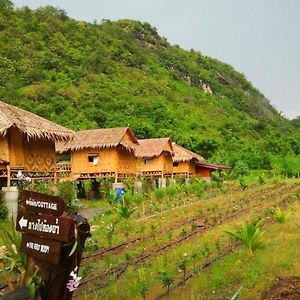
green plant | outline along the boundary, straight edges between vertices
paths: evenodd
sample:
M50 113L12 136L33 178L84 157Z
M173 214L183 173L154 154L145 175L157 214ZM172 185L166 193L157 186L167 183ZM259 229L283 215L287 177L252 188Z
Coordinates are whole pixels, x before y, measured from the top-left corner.
M280 224L282 224L286 222L289 216L290 215L284 212L278 207L277 207L274 212L273 217L275 221L276 222Z
M170 270L165 269L158 272L158 277L161 282L163 287L167 288L167 292L169 295L170 287L170 286L174 281L173 275Z
M21 237L22 239L21 233L16 231L16 227L14 222L12 220L10 229L2 228L0 232L0 240L1 244L5 246L6 250L6 253L2 255L1 259L4 263L8 264L10 268L10 272L16 272L19 277L19 285L24 284L26 279L26 255L20 251L21 243Z
M259 248L260 248L263 243L263 239L262 238L263 232L260 231L260 227L262 224L264 220L261 220L256 223L250 222L252 223L246 223L242 225L240 229L236 232L230 231L224 231L228 234L233 238L241 242L248 248L250 255L252 255L255 250Z
M136 287L138 294L140 294L143 298L145 300L148 292L152 285L151 275L150 273L150 269L149 269L145 267L139 269L138 268L136 282Z
M187 232L185 228L183 228L180 233L179 236L183 237L187 235Z
M107 195L107 199L110 205L112 205L112 206L116 204L116 200L117 194L116 190L112 189L110 189Z
M1 190L0 192L0 220L4 220L7 219L8 213L8 209L5 203L4 198L4 194Z
M77 199L75 185L74 187L74 182L68 181L62 181L64 182L60 182L57 184L58 194L65 203L67 207L67 212L71 213L75 213L78 212L79 208L79 200Z
M85 196L87 199L91 197L92 187L92 183L91 179L87 179L82 181L84 189L85 195Z
M200 258L202 253L198 251L200 250L197 249L193 249L191 254L191 258L193 263L193 270L194 274L196 271L196 261L199 257Z
M219 255L220 255L221 251L221 245L220 240L215 240L214 243Z
M115 207L115 209L120 217L123 219L128 220L133 213L137 210L137 207L135 207L132 209L131 209L126 206L122 206L120 207Z
M205 258L206 265L208 262L208 257L210 256L211 252L210 247L209 249L208 245L205 245L201 253L202 253L202 254Z
M183 271L183 279L184 281L186 277L186 273L188 265L189 260L188 259L188 255L185 251L185 253L183 253L181 259L180 257L179 265L179 269Z
M265 180L263 176L261 175L259 175L258 180L259 184L261 184L261 185L265 183Z
M114 221L110 223L106 228L106 237L110 248L111 246L112 248L113 236L116 230L117 221Z
M248 185L245 180L244 178L240 178L239 183L241 188L244 190L248 187Z

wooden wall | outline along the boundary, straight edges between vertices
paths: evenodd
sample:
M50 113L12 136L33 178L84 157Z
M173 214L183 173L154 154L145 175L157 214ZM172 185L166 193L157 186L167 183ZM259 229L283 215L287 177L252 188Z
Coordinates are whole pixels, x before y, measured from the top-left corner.
M55 143L47 140L35 139L29 139L21 132L15 128L10 128L7 134L4 138L0 138L0 158L9 161L11 169L16 168L21 168L26 171L39 172L50 172L56 170L56 160L55 147Z
M118 163L117 172L120 173L131 174L135 174L136 172L136 159L133 152L131 152L131 153L123 148L119 147L121 148L118 148Z
M0 137L0 159L4 160L9 161L9 147L8 140L7 136L3 137Z
M199 167L199 165L196 169L196 174L201 176L202 177L211 177L211 169L203 167Z
M196 173L195 166L194 162L192 161L187 161L183 162L179 162L177 167L173 165L173 172L174 174L179 173L187 173L194 174Z
M137 172L141 172L161 171L165 174L171 174L173 170L173 163L172 159L171 154L167 152L163 152L161 155L148 160L151 163L146 164L144 159L137 159Z
M56 161L55 146L54 142L52 142L45 140L27 140L25 139L23 144L24 146L24 164L25 170L28 170L36 172L54 172L56 169Z
M71 160L72 168L72 173L76 174L81 173L89 173L112 172L116 172L118 165L118 152L116 148L111 148L97 149L89 148L72 152ZM99 163L96 165L88 161L88 154L99 154Z

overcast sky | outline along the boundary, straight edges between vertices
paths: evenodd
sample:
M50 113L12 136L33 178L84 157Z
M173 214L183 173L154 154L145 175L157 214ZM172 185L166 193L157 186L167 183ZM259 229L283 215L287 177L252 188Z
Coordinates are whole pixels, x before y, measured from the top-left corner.
M13 2L17 8L25 5L35 9L40 6L51 5L63 8L69 16L76 19L89 21L106 19L115 20L124 18L145 21L156 27L161 35L167 38L170 43L179 45L183 48L199 50L203 54L213 57L230 64L245 75L271 102L276 108L289 118L293 118L300 115L300 0L171 0L39 0L14 0Z

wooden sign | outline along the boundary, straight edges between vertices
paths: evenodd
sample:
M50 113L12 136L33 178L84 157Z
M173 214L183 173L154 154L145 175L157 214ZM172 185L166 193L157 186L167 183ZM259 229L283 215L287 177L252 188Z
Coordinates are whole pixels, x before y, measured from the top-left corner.
M60 264L61 250L62 243L37 237L31 235L23 234L22 236L21 247L21 251L30 256L35 257L44 261L46 261L52 264L56 265Z
M23 206L24 206L25 212L38 214L38 213L51 215L58 216L62 215L66 208L65 203L58 197L44 194L26 190L23 190L21 195Z
M75 235L75 225L73 220L68 216L60 216L41 215L36 215L24 213L18 213L16 225L16 230L19 231L53 240L68 242L72 240Z

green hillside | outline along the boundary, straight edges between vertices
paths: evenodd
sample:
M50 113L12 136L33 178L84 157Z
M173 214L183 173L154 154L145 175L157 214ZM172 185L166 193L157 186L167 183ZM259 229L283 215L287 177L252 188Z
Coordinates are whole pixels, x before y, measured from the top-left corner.
M0 0L0 99L26 109L72 129L123 126L129 124L139 138L170 136L178 143L202 154L213 161L234 164L239 160L243 160L252 168L269 168L282 157L293 159L300 153L299 128L293 126L274 109L263 95L249 83L243 74L238 73L230 66L193 50L187 51L177 46L170 45L166 39L159 36L156 30L148 24L130 20L123 20L115 22L104 20L100 24L75 21L67 16L63 10L47 7L33 11L27 8L14 9L8 0Z

